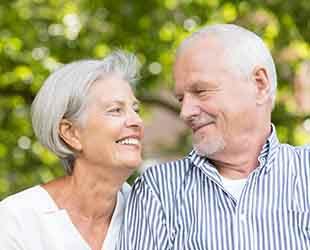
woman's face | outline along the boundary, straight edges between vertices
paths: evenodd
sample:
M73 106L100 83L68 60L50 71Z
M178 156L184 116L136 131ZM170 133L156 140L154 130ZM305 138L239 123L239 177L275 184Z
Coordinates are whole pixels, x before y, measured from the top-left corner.
M113 75L101 80L97 80L90 89L87 106L85 110L85 119L82 126L78 129L79 139L81 147L79 157L84 161L92 165L110 167L114 169L119 167L120 168L134 169L140 165L142 161L141 152L142 154L142 146L141 142L143 135L144 129L142 121L138 113L139 109L139 103L135 97L128 82L124 80L118 75Z

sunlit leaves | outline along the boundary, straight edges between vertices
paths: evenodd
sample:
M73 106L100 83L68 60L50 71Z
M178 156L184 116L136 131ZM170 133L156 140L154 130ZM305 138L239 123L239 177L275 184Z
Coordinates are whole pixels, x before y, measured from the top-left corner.
M31 101L48 74L64 63L83 58L102 58L110 51L116 48L127 49L135 53L143 64L141 80L136 91L156 94L163 90L167 91L173 88L172 67L176 47L192 32L209 23L237 23L254 31L264 39L276 59L279 76L277 101L273 116L281 141L296 144L309 143L309 122L300 111L294 94L295 88L294 82L300 67L304 61L309 60L310 22L309 14L310 2L306 0L300 1L279 0L265 1L183 0L148 0L144 2L139 1L107 0L3 0L0 7L0 138L0 198L8 194L35 183L46 181L63 174L63 169L55 156L42 147L36 140L32 132L29 113ZM173 151L182 153L189 149L190 139L188 135L184 135ZM150 107L142 108L145 120L152 116Z
M17 58L18 54L21 50L23 46L23 43L21 39L17 37L10 37L2 36L4 37L0 37L0 39L2 50L5 54L13 59Z
M310 46L308 42L303 41L299 40L294 40L296 41L292 41L292 43L290 45L291 48L297 53L298 59L310 59Z
M6 157L8 153L8 149L6 145L4 143L0 143L0 159L2 159Z
M107 44L97 44L94 49L93 51L93 55L98 58L102 58L103 57L107 54L109 53L110 49Z
M310 132L304 129L303 126L298 126L296 130L295 131L295 136L296 144L299 145L309 144L310 140Z
M81 21L79 16L75 13L71 13L64 16L63 21L65 25L65 31L64 33L66 38L70 40L75 40L77 37L82 27Z
M165 7L170 10L171 10L175 9L178 5L178 2L180 1L176 0L164 0Z
M32 72L30 68L24 65L20 65L15 68L14 73L17 77L17 78L26 83L30 83L32 81L33 77L33 76Z
M165 23L163 27L159 30L159 34L160 40L165 41L172 41L170 40L174 39L175 31L176 33L176 28L174 24L170 22L166 23Z
M237 11L235 5L231 3L228 3L224 4L222 8L222 12L223 18L225 22L232 22L236 20L237 16Z

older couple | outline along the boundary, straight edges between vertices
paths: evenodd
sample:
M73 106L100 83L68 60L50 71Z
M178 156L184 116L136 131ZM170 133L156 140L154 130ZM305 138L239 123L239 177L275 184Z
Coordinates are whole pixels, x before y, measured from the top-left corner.
M72 63L53 73L43 85L33 104L33 126L39 140L63 160L68 176L40 186L36 186L9 197L0 203L0 220L3 228L0 235L0 249L106 249L136 250L157 249L231 250L236 249L310 249L310 146L295 147L278 143L275 127L271 124L271 114L275 99L277 80L274 63L270 53L260 38L253 33L236 25L219 24L205 27L185 40L178 49L174 66L175 92L181 106L181 116L193 133L193 150L183 159L151 167L138 179L129 195L125 180L141 162L141 139L143 135L143 125L138 113L138 103L133 94L129 84L136 75L136 61L131 55L115 52L101 61L90 60ZM127 195L127 204L123 215Z

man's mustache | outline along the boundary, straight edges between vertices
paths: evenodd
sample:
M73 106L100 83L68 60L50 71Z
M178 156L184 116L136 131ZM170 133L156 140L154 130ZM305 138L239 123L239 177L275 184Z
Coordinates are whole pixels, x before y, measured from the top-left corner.
M194 132L201 128L202 127L210 124L215 122L216 119L212 116L208 114L202 114L204 115L195 116L189 117L191 118L186 119L186 122L193 131Z

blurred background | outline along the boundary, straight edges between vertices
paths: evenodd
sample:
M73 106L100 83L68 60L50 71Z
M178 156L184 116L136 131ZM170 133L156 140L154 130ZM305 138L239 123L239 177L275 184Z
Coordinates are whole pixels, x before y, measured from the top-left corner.
M41 146L35 139L31 126L29 113L32 100L46 77L61 64L83 58L101 58L115 48L125 49L137 54L143 65L142 78L137 87L137 96L142 102L142 114L146 127L143 168L158 162L174 159L184 155L191 149L190 134L178 117L179 106L173 96L173 82L171 71L175 49L182 39L203 25L210 23L235 23L248 28L262 37L271 50L276 63L279 77L277 100L273 115L273 121L277 128L280 142L298 145L310 143L310 0L293 1L289 0L226 1L218 0L36 0L0 0L0 7L0 199L10 194L21 190L32 185L48 181L64 173L56 157ZM136 173L130 181L136 178Z

